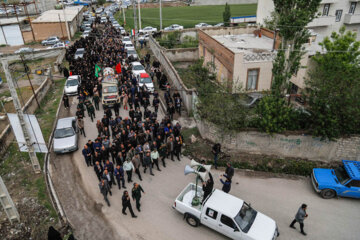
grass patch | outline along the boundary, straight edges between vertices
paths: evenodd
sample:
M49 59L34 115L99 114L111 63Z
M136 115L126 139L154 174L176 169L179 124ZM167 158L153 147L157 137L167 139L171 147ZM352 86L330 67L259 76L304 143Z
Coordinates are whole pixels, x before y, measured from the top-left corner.
M39 43L40 42L33 41L31 42L25 43L25 45L35 45Z
M72 38L72 41L75 41L81 38L82 34L83 33L79 31L77 32L76 32Z
M223 22L223 14L225 7L224 5L210 5L206 6L195 6L173 7L166 7L162 8L163 26L164 28L172 24L178 24L184 26L184 28L193 28L197 24L201 22L205 22L212 25ZM141 9L141 13L142 27L150 26L155 27L159 29L160 25L159 14L159 8L146 8ZM232 17L252 15L256 15L257 4L242 4L240 5L230 5L231 15ZM133 9L125 9L126 23L126 29L134 28L133 13ZM123 19L121 11L120 11L115 14L115 18L119 21L120 24L123 24Z
M177 68L175 65L175 68L179 75L181 79L188 89L195 88L196 86L196 82L194 78L192 77L193 75L192 71L188 68Z
M3 44L1 44L0 47L5 47L9 45Z

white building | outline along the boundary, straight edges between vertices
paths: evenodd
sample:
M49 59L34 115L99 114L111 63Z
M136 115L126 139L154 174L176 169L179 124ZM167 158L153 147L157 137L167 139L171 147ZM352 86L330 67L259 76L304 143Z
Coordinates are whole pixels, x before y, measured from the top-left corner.
M360 33L360 0L322 0L318 10L320 16L308 24L308 28L313 30L314 32L323 36L330 36L332 32L336 31L337 32L344 24L348 30L354 31ZM270 18L271 14L274 10L273 0L258 0L257 15L257 24L264 24L264 20L267 18ZM358 39L360 39L360 34L358 34Z

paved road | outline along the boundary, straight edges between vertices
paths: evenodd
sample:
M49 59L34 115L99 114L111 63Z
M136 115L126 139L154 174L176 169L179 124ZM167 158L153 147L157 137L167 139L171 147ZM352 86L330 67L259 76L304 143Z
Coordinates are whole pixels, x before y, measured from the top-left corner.
M56 156L52 155L52 169L55 185L66 213L75 228L75 234L78 239L140 239L153 240L214 239L226 239L221 235L203 226L196 228L189 226L180 214L171 208L175 198L188 183L195 180L193 175L184 176L183 169L190 160L184 156L180 162L167 160L167 167L160 172L154 170L155 177L142 173L144 181L140 182L146 193L142 199L142 213L135 211L139 218L133 220L129 215L125 216L121 214L121 197L123 191L113 187L113 195L109 197L112 207L107 207L98 189L98 182L92 167L87 168L81 153L81 149L87 139L95 139L97 132L94 124L86 117L85 127L87 138L81 137L79 144L80 150L72 154ZM250 202L254 208L276 220L281 234L279 239L285 240L292 239L342 239L347 240L360 238L360 206L358 200L350 199L337 199L325 200L319 197L313 190L309 179L302 178L296 179L288 179L267 177L260 173L251 173L244 171L239 171L235 174L231 194ZM305 237L298 232L288 227L301 203L307 203L309 217L305 222L305 230L309 235ZM218 178L222 172L213 170L216 188L222 188ZM74 104L71 112L61 111L62 116L75 113ZM120 110L123 116L127 114L124 110ZM104 205L98 211L99 203ZM126 184L128 190L131 190L131 186ZM98 111L96 117L101 117ZM138 181L137 175L133 178Z

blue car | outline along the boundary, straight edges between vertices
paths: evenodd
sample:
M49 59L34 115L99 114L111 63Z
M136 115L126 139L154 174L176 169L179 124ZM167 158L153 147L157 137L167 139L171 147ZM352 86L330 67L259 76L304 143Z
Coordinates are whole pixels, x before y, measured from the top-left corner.
M343 165L335 169L330 169L314 168L311 177L312 181L315 191L319 193L323 198L328 199L332 198L336 196L356 198L360 198L360 162L347 160L342 160Z

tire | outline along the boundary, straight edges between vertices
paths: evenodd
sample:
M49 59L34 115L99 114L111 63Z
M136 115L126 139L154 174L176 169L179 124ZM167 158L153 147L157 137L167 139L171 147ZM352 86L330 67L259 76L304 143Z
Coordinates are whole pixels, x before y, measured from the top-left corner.
M199 222L198 219L191 215L187 215L186 218L187 223L191 226L193 227L197 227L199 226Z
M330 189L326 189L322 190L320 194L321 194L322 198L326 199L330 199L335 197L336 196L336 192L334 190Z

